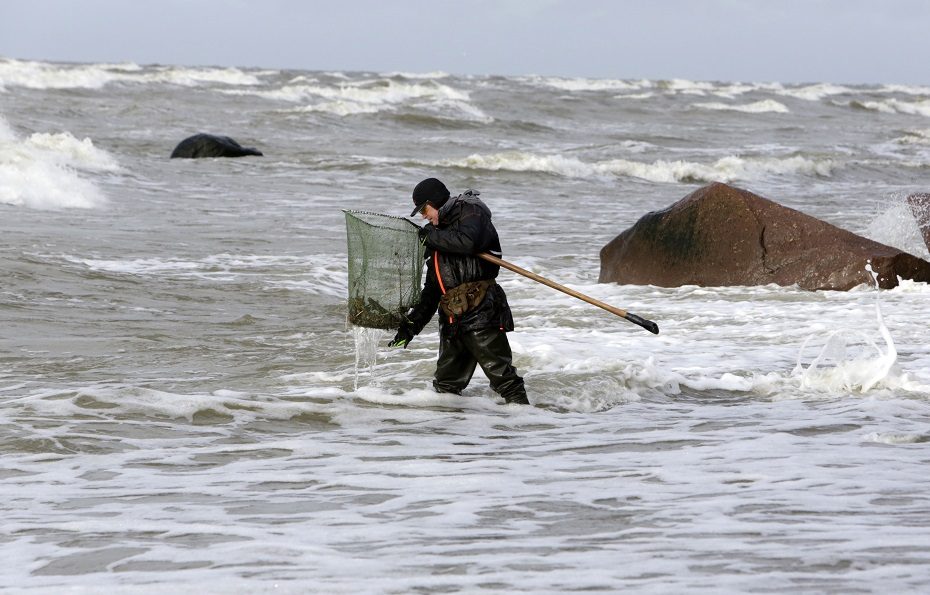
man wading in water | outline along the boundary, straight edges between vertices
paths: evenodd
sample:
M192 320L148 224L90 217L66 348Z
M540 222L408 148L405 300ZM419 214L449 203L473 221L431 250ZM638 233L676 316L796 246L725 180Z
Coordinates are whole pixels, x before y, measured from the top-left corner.
M509 403L529 404L523 381L512 364L512 353L506 333L515 327L504 290L495 282L500 267L481 259L476 255L485 251L498 258L502 255L499 237L492 223L490 210L478 197L478 192L469 190L453 199L444 184L436 178L428 178L417 184L413 191L414 208L411 217L419 213L429 222L419 232L427 251L427 275L418 305L409 311L389 346L405 348L413 337L419 334L436 312L440 310L440 340L438 360L433 385L437 391L460 394L472 378L476 365L480 364L493 389Z

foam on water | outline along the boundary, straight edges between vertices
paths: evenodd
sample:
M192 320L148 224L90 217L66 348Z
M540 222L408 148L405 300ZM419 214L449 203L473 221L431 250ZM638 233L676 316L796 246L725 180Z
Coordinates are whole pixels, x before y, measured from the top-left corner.
M318 80L294 79L283 87L267 90L227 90L222 92L232 94L251 94L274 100L294 102L313 102L291 111L327 113L340 116L347 116L385 112L395 112L401 109L411 109L424 110L442 117L488 123L493 119L471 103L469 94L444 84L437 83L434 77L424 76L410 79L418 82L406 82L407 77L393 76L388 78L342 81L337 84L324 84Z
M560 155L541 155L517 151L485 155L474 154L462 159L447 159L439 161L434 165L478 170L532 172L547 173L570 177L613 176L634 177L654 182L671 183L685 182L742 181L763 179L767 176L801 174L829 177L838 165L833 159L811 159L801 156L793 156L781 158L765 157L745 157L731 156L722 158L710 164L686 161L671 161L659 160L652 163L646 163L622 159L615 159L592 163L585 162L577 158Z
M914 129L906 131L904 136L895 139L896 142L903 144L909 144L926 145L930 144L930 129Z
M797 87L786 87L779 85L773 88L774 92L778 94L808 101L818 101L831 96L851 93L854 91L850 88L829 83L820 83L816 84Z
M654 83L646 80L632 81L608 79L569 78L551 77L528 77L521 79L532 84L540 84L566 91L578 92L591 91L637 91L652 88Z
M873 278L876 287L874 310L878 333L884 344L880 345L867 333L852 329L837 329L825 335L819 334L810 336L801 348L793 375L799 378L801 389L836 394L842 394L851 392L866 393L877 387L901 391L923 392L927 388L911 381L896 365L898 353L891 335L883 319L876 274L869 263L866 267ZM812 342L823 343L817 349L817 353L806 366L803 361L807 356L808 345Z
M895 98L877 101L861 100L853 100L847 103L851 107L873 111L888 114L900 114L917 115L926 117L930 117L930 100L925 99L914 101L906 101Z
M197 86L205 84L244 85L257 85L262 81L257 74L248 73L236 68L196 68L177 66L142 67L133 63L119 64L57 64L9 59L0 59L0 81L10 87L21 87L33 89L99 89L111 83L167 84L186 86Z
M110 274L175 279L196 279L214 282L229 282L253 279L259 281L269 288L282 288L293 289L316 295L339 297L345 296L347 284L347 273L343 259L325 255L290 256L284 255L212 254L198 259L162 258L107 259L85 258L69 255L60 256L66 262L78 265L88 270ZM58 259L59 255L43 255L42 258Z
M746 113L787 113L790 111L784 104L770 99L744 104L729 104L713 102L709 103L696 103L695 106L701 108L716 111L734 111Z
M2 117L0 117L0 204L43 209L76 208L94 208L106 203L106 198L96 183L85 178L80 172L114 172L120 170L117 161L108 153L95 147L89 138L78 140L68 132L51 134L47 133L35 133L24 140L19 140Z
M397 77L401 78L417 80L418 79L425 79L436 80L450 77L449 73L441 71L434 71L432 72L423 72L419 73L415 72L393 72L383 73L382 76L389 78Z

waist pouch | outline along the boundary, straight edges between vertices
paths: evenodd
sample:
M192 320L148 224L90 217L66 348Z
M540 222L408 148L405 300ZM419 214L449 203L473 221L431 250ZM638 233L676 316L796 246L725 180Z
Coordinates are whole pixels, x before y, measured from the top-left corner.
M448 291L440 297L440 308L446 316L454 317L458 317L470 311L479 305L483 300L489 287L495 284L495 280L491 279L472 282L463 283Z

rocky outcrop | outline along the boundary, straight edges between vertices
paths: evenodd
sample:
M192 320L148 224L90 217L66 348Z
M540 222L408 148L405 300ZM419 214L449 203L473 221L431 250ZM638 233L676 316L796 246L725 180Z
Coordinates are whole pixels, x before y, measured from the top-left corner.
M898 277L930 282L930 263L900 250L868 239L746 191L720 183L714 183L698 190L664 210L649 213L601 249L599 281L670 287L685 285L714 286L740 286L774 284L786 286L795 285L808 290L846 290L861 284L874 282L866 268L868 262L877 274L879 287L890 288L898 285Z
M238 142L227 136L220 136L201 133L182 140L176 147L170 157L175 158L200 158L223 157L262 156L263 153L254 148L242 147Z
M907 196L907 202L913 215L916 220L926 246L930 251L930 194L922 193L918 193Z

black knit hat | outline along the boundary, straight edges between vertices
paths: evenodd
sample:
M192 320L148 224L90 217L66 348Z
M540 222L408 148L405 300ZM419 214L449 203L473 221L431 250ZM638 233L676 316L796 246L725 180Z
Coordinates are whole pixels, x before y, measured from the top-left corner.
M427 178L417 184L413 191L412 197L415 207L410 216L414 217L423 207L428 201L433 207L438 209L443 206L450 196L450 192L442 182L435 178Z

